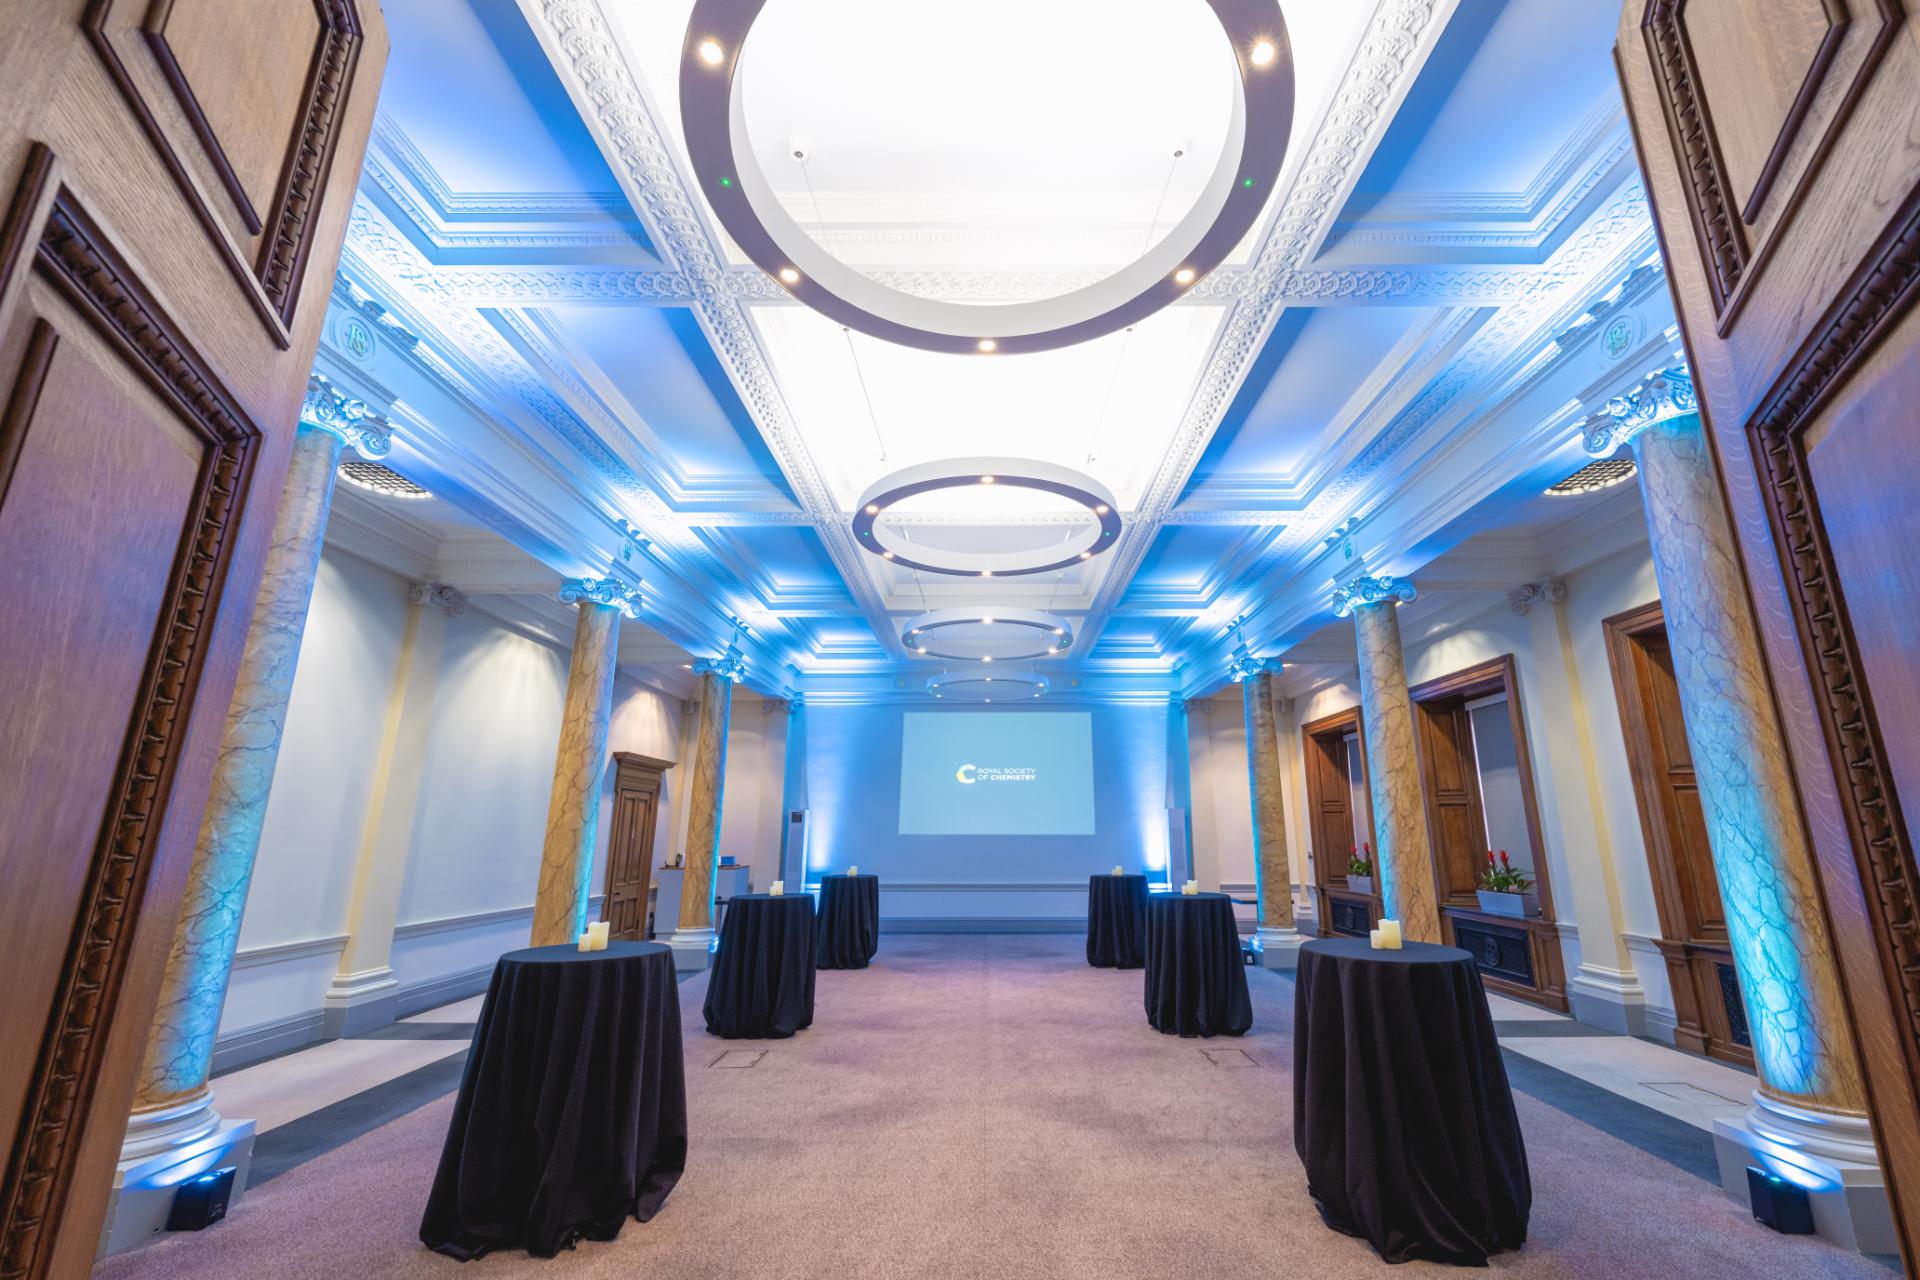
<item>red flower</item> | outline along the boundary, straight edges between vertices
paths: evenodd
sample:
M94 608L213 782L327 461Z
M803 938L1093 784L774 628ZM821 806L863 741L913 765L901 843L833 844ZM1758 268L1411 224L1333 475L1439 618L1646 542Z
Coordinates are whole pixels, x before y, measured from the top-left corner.
M1499 860L1502 867L1510 870L1510 864L1507 852L1503 849L1499 854Z
M1495 853L1491 850L1487 850L1487 861L1490 867L1495 863Z

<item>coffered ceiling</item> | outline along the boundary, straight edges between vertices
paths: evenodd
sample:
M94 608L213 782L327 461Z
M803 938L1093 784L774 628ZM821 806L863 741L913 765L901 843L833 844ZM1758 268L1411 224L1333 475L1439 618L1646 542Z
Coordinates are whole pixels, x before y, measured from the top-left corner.
M1613 0L1282 0L1299 81L1287 163L1254 231L1219 270L1130 330L1051 352L1001 357L938 355L853 333L796 302L729 243L693 181L682 141L677 76L691 0L412 0L389 7L394 49L320 364L398 423L395 465L557 577L626 568L646 580L650 628L690 654L717 653L744 622L754 684L772 690L901 687L938 669L901 648L899 619L932 608L1029 606L1071 616L1077 643L1041 668L1073 678L1202 693L1223 679L1229 623L1260 653L1278 655L1325 626L1331 578L1357 561L1377 571L1414 572L1580 463L1573 425L1670 349L1672 319L1610 62ZM980 305L1052 296L1126 264L1187 212L1220 150L1235 69L1203 0L979 0L960 8L867 0L770 0L740 59L747 135L785 211L840 260L909 294ZM1112 492L1126 524L1117 547L1060 573L983 581L917 573L859 549L849 525L862 491L899 467L976 454L1033 459L1083 470ZM1069 516L997 499L934 502L913 517L924 545L998 551L1059 541Z

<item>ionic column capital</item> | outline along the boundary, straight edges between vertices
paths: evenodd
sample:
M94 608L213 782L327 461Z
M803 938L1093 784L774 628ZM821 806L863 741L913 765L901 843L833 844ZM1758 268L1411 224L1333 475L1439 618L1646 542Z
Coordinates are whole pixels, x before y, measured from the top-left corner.
M1607 456L1651 426L1682 416L1698 413L1698 404L1688 366L1683 365L1653 372L1631 391L1608 402L1604 413L1592 416L1582 425L1583 445L1588 454Z
M1410 579L1383 575L1373 576L1363 575L1335 585L1333 601L1336 617L1348 617L1360 606L1393 600L1403 603L1411 602L1417 598L1417 591Z
M417 582L409 585L409 601L416 605L436 607L449 617L459 616L465 612L466 600L464 594L443 583Z
M1524 616L1536 602L1557 603L1565 602L1569 594L1565 582L1557 579L1549 579L1541 582L1531 582L1523 584L1508 593L1509 607L1514 614Z
M612 578L576 578L563 581L558 592L560 602L568 604L586 602L618 609L627 618L636 619L640 616L642 598L639 584L623 582Z
M325 432L338 438L368 460L383 458L391 452L392 429L385 419L374 413L365 402L343 393L322 375L312 374L297 419L302 427Z

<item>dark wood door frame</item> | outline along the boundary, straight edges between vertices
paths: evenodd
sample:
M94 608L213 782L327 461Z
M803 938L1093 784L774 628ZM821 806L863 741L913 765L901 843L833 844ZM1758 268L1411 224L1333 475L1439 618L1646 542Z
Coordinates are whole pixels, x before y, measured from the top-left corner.
M676 766L674 762L630 752L615 752L615 800L608 838L603 894L602 918L611 924L610 936L620 940L645 941L651 932L650 904L654 841L666 771Z
M1753 1055L1710 851L1700 867L1704 835L1689 843L1682 832L1687 816L1674 809L1673 788L1691 782L1691 760L1671 761L1666 743L1676 738L1671 727L1657 735L1655 720L1663 713L1653 681L1663 678L1650 646L1665 640L1664 610L1656 600L1602 620L1633 788L1661 925L1661 937L1654 940L1665 964L1674 1003L1676 1044L1691 1051L1752 1067ZM1677 697L1666 715L1678 714ZM1678 743L1685 750L1684 732Z
M1350 846L1374 842L1369 812L1365 833L1360 830L1360 816L1351 810L1347 735L1356 735L1361 775L1366 778L1365 740L1359 707L1351 707L1301 725L1307 793L1307 826L1316 878L1318 928L1322 936L1365 936L1382 915L1379 893L1361 893L1347 887L1347 860L1339 857L1337 840L1326 839L1331 822L1343 819ZM1332 787L1327 772L1336 757L1340 762L1337 795Z
M1516 665L1511 653L1423 682L1411 688L1423 799L1434 862L1435 889L1445 940L1474 954L1489 989L1566 1012L1564 967ZM1516 764L1530 849L1531 869L1542 915L1520 919L1480 911L1475 891L1484 837L1483 805L1476 761L1467 763L1453 788L1443 789L1440 773L1445 750L1458 751L1457 736L1467 702L1503 694L1516 750ZM1460 792L1453 802L1482 820L1478 832L1454 833L1443 812L1446 790Z

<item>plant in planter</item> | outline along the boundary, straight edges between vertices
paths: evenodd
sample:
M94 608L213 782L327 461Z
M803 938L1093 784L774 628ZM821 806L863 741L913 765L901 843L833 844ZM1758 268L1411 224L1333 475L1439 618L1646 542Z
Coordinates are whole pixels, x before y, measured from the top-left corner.
M1362 844L1357 847L1350 847L1350 857L1347 872L1347 888L1354 892L1369 894L1374 892L1373 877L1374 869L1373 856L1369 844Z
M1520 917L1537 916L1540 912L1538 893L1530 892L1533 882L1522 870L1513 866L1506 851L1488 850L1486 866L1481 873L1477 896L1480 909L1488 913Z

